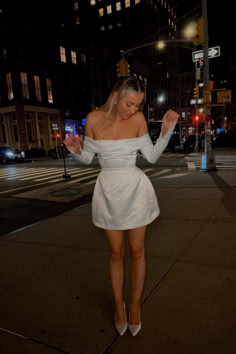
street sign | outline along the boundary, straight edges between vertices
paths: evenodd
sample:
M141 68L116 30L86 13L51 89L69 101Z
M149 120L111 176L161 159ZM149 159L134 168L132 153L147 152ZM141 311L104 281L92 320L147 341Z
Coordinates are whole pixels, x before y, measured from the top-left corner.
M217 47L208 48L208 58L214 58L220 56L220 48L219 46L215 46ZM196 51L192 53L192 61L195 62L199 61L199 60L204 58L204 54L203 50L199 50L201 51Z
M191 99L190 102L191 105L198 103L196 104L202 104L203 103L203 99L201 98L196 99L198 100L194 99Z
M53 131L58 130L59 130L58 124L56 123L52 123L52 130L55 130Z

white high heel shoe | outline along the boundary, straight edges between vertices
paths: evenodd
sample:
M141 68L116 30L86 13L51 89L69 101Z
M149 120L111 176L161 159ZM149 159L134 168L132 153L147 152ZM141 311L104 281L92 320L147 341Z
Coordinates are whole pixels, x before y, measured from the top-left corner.
M140 331L141 327L141 322L140 309L139 312L140 323L136 325L132 325L129 323L128 326L129 330L133 336L136 336L139 331ZM130 323L130 312L129 314L129 321Z
M126 310L125 303L123 303L124 307L125 317L126 322L123 324L118 324L116 321L116 313L115 316L115 325L116 329L121 336L126 332L128 326L126 314Z

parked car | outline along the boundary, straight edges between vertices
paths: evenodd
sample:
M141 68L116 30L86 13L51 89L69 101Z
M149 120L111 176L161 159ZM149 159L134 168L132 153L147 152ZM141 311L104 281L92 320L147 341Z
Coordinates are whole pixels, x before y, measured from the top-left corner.
M5 164L9 162L22 162L24 161L24 157L22 152L18 149L16 149L9 147L0 147L0 162L1 164Z
M184 152L193 152L195 147L196 140L196 136L194 135L189 135L184 143ZM199 134L198 139L198 143L199 149L200 151L203 147L201 134L200 136Z

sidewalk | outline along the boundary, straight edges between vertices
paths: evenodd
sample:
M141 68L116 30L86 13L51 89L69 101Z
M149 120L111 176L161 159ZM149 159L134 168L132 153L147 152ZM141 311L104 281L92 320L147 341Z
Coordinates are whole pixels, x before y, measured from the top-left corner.
M161 214L147 229L146 246L147 272L141 310L142 328L137 337L132 337L128 330L121 338L114 328L114 314L113 301L108 269L109 256L107 242L102 230L95 227L91 222L91 206L87 205L5 236L0 242L0 354L55 354L59 353L86 354L235 354L236 318L236 170L227 171L206 173L197 171L190 171L180 178L170 179L159 177L152 180L160 204ZM130 263L126 242L125 269L125 301L128 309L130 299Z

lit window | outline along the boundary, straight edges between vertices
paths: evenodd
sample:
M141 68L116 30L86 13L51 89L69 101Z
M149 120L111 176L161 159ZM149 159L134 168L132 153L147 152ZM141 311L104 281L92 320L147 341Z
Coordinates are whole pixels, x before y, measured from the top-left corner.
M126 9L128 7L130 7L130 0L125 0L125 5Z
M90 0L90 4L93 6L96 5L96 0Z
M53 103L52 87L51 79L46 79L47 90L48 96L48 101L49 103Z
M166 76L168 79L169 77L169 73L167 71Z
M168 23L170 26L171 21L169 17L168 19Z
M74 9L75 11L79 9L79 5L77 1L75 2L74 3Z
M30 99L28 85L27 74L22 72L21 73L21 81L22 85L23 97L27 99Z
M170 5L168 5L168 12L170 12Z
M107 14L113 13L112 12L112 6L110 5L108 6L107 7Z
M108 24L108 28L110 31L113 27L113 25L111 23L109 26Z
M164 3L164 7L166 8L166 0Z
M100 29L100 31L105 31L105 27L103 26L101 26Z
M104 15L104 10L105 9L101 8L99 10L99 15L100 17Z
M118 22L117 23L117 27L121 27L122 26L122 22L120 21Z
M77 64L77 56L75 51L71 51L71 59L73 64Z
M135 4L141 3L140 2L140 0L135 0Z
M142 80L142 76L140 75L139 75L139 80L143 81Z
M14 98L13 89L12 82L11 73L7 73L6 76L7 80L8 92L8 100L12 100Z
M66 52L64 47L60 46L60 57L62 62L66 63Z
M121 2L117 2L116 5L116 11L120 11L121 9Z
M36 96L36 100L38 101L42 101L40 86L40 80L39 76L34 76L35 88Z
M80 20L78 16L77 16L75 20L76 25L79 25L80 24Z

